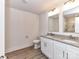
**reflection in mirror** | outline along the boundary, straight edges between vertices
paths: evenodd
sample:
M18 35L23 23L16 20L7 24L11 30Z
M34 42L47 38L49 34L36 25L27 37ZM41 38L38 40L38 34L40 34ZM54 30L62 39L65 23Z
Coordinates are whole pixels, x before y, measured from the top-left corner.
M75 32L75 17L70 15L68 15L64 17L64 31L67 32Z
M51 32L59 32L59 16L57 15L52 16L48 17L48 31Z
M64 16L64 32L70 32L79 33L79 17L78 12L77 14L73 14L67 15Z
M70 1L66 3L65 5L64 3L64 9L63 7L64 11L64 32L69 32L74 33L72 32L76 33L79 33L79 26L78 28L79 24L79 0L76 0L72 1L70 0Z
M55 7L57 8L54 8L48 12L48 31L51 32L59 32L59 11L60 7Z

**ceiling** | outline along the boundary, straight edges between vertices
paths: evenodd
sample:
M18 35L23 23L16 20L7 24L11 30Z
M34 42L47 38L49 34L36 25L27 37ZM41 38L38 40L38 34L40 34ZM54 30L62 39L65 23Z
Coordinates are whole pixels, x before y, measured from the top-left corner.
M40 13L46 11L48 11L53 8L62 3L66 1L67 0L28 0L27 4L26 2L25 4L24 0L6 0L6 5L12 7L12 8L16 8L22 10L31 12L39 14Z

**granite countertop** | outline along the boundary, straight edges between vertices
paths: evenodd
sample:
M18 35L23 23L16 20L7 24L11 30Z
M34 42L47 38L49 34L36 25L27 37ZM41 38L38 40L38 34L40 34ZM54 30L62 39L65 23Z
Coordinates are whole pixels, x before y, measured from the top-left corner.
M50 36L46 35L48 36L40 36L42 37L54 40L55 41L56 41L70 45L74 46L79 48L79 40L68 39L64 37L58 36Z

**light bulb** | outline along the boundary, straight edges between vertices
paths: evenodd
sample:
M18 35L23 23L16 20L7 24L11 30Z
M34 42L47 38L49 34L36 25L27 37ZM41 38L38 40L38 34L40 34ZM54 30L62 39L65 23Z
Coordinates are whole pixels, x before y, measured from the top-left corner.
M24 3L28 3L29 0L23 0Z

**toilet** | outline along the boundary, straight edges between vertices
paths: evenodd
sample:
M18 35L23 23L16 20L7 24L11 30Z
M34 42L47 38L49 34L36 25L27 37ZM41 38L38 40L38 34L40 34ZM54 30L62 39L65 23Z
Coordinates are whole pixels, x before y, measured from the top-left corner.
M33 40L34 48L35 49L41 48L40 47L40 40Z

